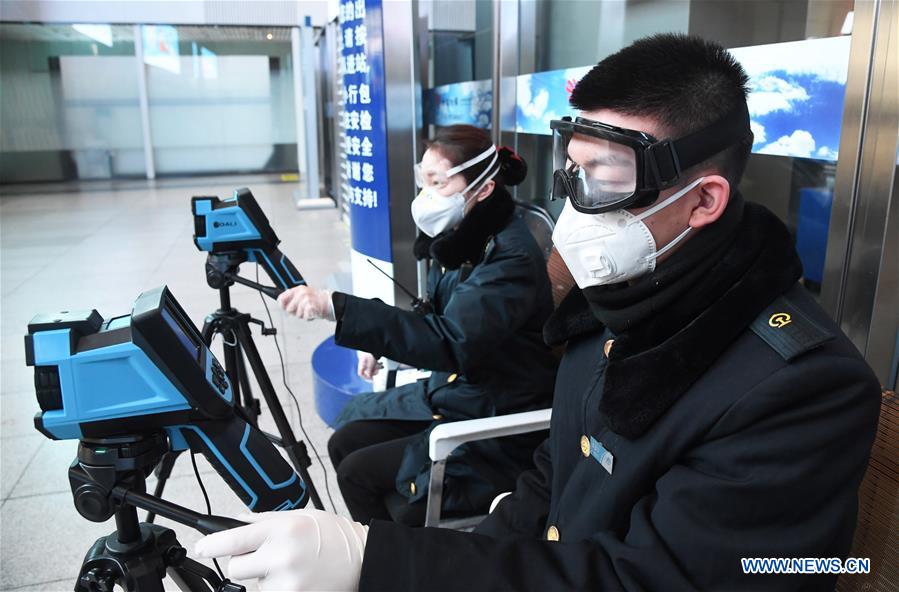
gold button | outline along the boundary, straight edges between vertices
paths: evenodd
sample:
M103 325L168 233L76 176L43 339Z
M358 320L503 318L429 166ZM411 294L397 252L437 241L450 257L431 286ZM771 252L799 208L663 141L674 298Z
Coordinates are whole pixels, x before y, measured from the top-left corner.
M608 358L614 342L614 340L610 339L605 342L603 349L605 356Z
M415 495L416 493L416 486L415 482L411 482L410 485L410 490L412 495Z
M447 383L451 383L455 381L458 377L459 376L455 373L452 373L447 379Z
M580 446L583 456L589 457L591 453L591 445L589 440L586 435L582 435L580 441Z
M440 414L433 414L432 416L433 420L440 420L444 417Z
M548 528L546 537L548 541L560 541L560 534L558 529L554 524Z

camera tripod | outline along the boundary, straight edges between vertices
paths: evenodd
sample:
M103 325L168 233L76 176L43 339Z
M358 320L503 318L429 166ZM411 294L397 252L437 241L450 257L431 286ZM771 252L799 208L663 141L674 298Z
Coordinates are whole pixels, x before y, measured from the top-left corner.
M251 323L260 325L263 335L276 335L275 327L266 328L263 322L233 308L230 299L230 286L237 282L249 286L274 298L279 294L279 290L244 279L238 275L238 266L249 259L245 251L233 251L224 253L210 253L207 258L206 271L207 282L211 287L219 290L221 307L205 319L202 331L203 340L210 347L216 333L223 337L225 368L231 383L235 402L240 408L247 421L257 427L261 409L260 400L254 397L245 363L245 355L263 397L273 418L279 434L265 434L273 443L285 450L291 462L306 485L313 506L320 510L324 509L321 500L308 472L311 462L305 443L297 440L281 405L254 341L250 328ZM157 481L154 496L161 496L179 452L167 452L156 470ZM155 513L150 512L146 520L152 523Z
M130 437L85 439L79 443L77 461L69 468L69 479L76 510L86 519L102 523L114 515L116 526L115 532L96 540L84 558L75 587L75 592L112 592L116 585L129 592L164 592L163 578L168 574L184 592L246 592L243 586L221 578L215 571L187 557L186 550L178 543L174 531L159 525L138 522L137 508L146 509L207 534L243 525L240 521L223 517L203 515L145 493L145 478L169 448L163 431Z

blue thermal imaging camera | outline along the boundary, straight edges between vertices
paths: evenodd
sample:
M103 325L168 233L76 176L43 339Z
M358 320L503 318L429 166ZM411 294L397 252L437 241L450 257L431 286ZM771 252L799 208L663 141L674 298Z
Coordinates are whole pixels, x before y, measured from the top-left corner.
M214 197L196 196L192 198L192 209L195 227L194 242L198 249L210 253L206 267L207 281L211 287L219 289L237 282L259 290L274 298L283 291L306 283L293 264L278 248L280 242L249 188L236 189L231 199ZM241 262L256 263L262 267L276 286L270 288L237 276L237 268Z
M140 294L130 314L105 320L95 311L76 311L37 315L31 322L25 339L27 364L34 367L37 399L41 410L34 418L35 427L50 439L76 439L89 442L110 442L117 438L165 432L170 449L201 451L237 495L253 511L283 510L307 505L306 486L263 433L245 421L236 407L229 379L192 322L165 286Z

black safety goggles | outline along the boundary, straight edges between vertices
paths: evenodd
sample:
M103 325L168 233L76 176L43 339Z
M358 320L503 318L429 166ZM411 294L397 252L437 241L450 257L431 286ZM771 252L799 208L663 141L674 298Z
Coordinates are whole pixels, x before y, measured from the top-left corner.
M553 120L550 124L553 134L553 159L554 169L552 199L568 198L575 209L583 213L594 214L623 208L648 206L657 200L660 191L673 186L682 180L683 171L704 161L728 147L752 138L747 108L743 106L709 126L675 140L667 139L659 140L644 132L617 127L584 118Z

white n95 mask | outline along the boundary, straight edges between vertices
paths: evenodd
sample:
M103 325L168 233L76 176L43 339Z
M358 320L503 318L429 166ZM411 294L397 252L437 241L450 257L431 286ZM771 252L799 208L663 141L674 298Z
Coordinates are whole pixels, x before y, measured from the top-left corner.
M688 228L662 248L658 250L653 236L643 220L671 204L697 186L705 179L700 177L684 188L639 215L635 215L623 209L596 214L586 214L579 212L567 200L553 233L553 242L580 289L622 282L654 271L657 258L685 238L692 229Z
M442 196L431 188L423 188L411 204L411 213L416 226L425 234L432 238L447 229L456 226L464 216L465 199L461 194L457 193L450 196Z
M476 185L475 196L499 171L499 167L493 168L498 158L498 153L494 153L494 158L483 172L471 183L461 191L448 196L441 195L432 187L424 187L411 204L411 213L416 226L425 234L433 238L442 232L459 224L465 215L466 195ZM487 175L493 169L492 174Z

